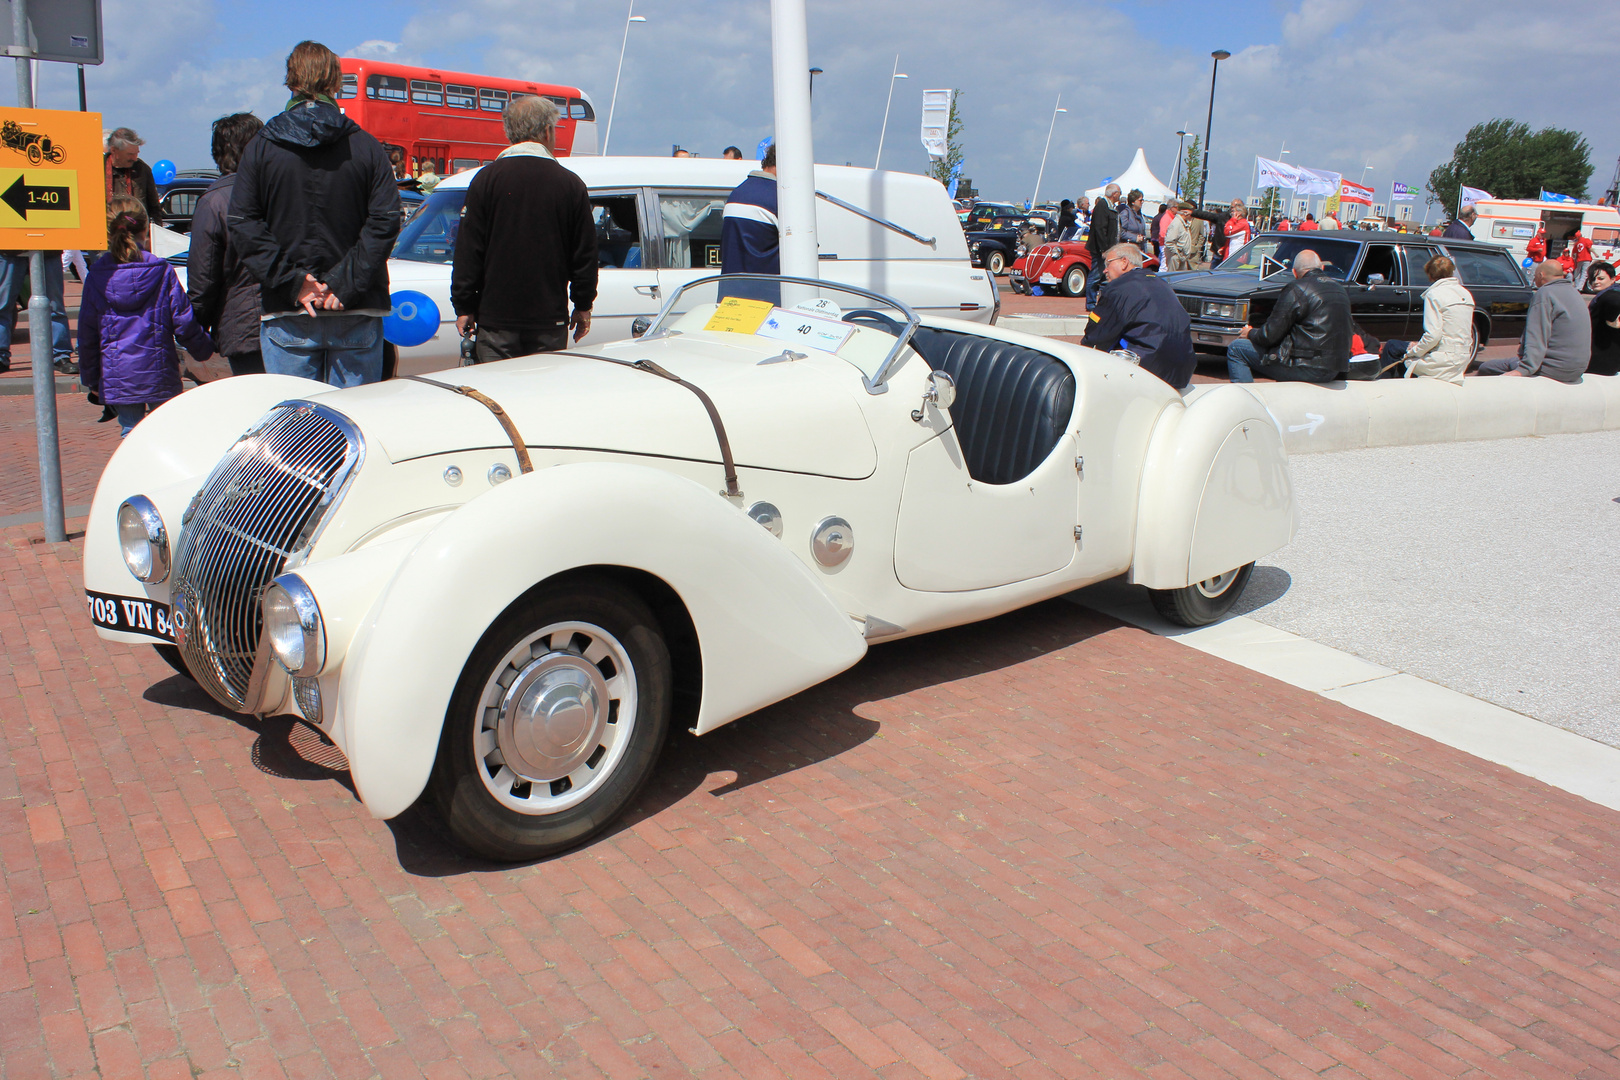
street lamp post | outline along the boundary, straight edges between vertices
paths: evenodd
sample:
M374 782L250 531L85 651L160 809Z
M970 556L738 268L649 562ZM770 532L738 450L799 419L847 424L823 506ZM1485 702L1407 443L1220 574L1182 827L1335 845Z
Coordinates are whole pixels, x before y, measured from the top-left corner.
M1038 202L1039 189L1044 173L1044 165L1046 160L1055 123L1056 116L1060 113L1064 113L1068 111L1060 107L1061 93L1057 98L1049 127L1049 131L1042 157L1034 192L1031 201L1031 208Z
M824 73L823 69L818 66L809 68L809 95L813 100L813 91L814 79L816 75Z
M889 116L895 80L907 79L908 75L898 72L898 53L895 59L894 67L889 85L882 128L880 132L880 140L874 169L880 168L883 145L886 134L886 127Z
M1199 198L1200 205L1207 203L1207 183L1209 170L1210 140L1212 129L1213 102L1219 62L1230 57L1230 52L1226 50L1216 50L1211 54L1213 59L1210 96L1203 153Z
M1189 133L1185 130L1178 130L1178 154L1173 176L1173 185L1177 199L1181 199L1182 191L1182 174L1184 155L1184 146L1185 138Z
M621 52L616 73L613 92L610 101L610 112L604 133L601 154L606 157L610 140L618 90L631 23L646 23L645 16L637 16L632 13L635 0L629 0L624 36L621 46Z

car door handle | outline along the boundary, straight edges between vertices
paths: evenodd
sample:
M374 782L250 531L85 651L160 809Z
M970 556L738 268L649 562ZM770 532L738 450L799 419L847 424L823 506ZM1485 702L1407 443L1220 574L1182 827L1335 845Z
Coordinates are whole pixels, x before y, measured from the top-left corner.
M634 287L635 291L642 295L654 298L658 298L660 295L659 285L639 285Z

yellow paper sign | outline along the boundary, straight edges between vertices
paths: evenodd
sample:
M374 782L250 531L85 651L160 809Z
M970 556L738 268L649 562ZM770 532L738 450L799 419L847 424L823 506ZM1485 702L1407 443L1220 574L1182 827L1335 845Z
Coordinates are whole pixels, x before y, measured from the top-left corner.
M0 250L102 250L106 247L105 186L100 114L51 110L0 108Z
M729 297L722 300L704 327L705 330L751 334L755 333L775 306L770 301Z

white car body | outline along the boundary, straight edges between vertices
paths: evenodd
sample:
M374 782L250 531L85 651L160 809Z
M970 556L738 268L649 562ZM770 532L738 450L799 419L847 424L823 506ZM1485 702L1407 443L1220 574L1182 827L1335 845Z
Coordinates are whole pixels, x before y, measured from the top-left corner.
M989 276L969 263L965 237L944 188L934 179L914 174L820 165L815 170L817 190L901 228L900 232L824 199L817 199L821 277L896 298L924 316L941 316L991 324L999 311L999 296ZM719 273L718 247L723 206L730 193L746 176L755 163L702 158L642 158L614 156L558 159L587 183L595 207L614 197L635 199L637 267L601 266L590 334L580 344L585 346L630 337L635 317L656 315L664 299L692 280ZM440 328L425 344L399 349L398 370L402 374L417 374L458 364L460 346L450 294L452 236L442 235L440 244L418 244L418 251L440 261L398 257L410 232L409 224L388 266L391 294L412 290L427 295L439 309ZM444 199L462 199L477 169L443 179L412 220L429 218ZM662 238L658 245L642 242L653 235Z
M880 370L896 336L862 324L833 352L755 334L708 329L712 305L665 316L655 337L444 372L432 386L404 379L344 390L273 374L220 380L172 399L136 427L107 465L94 499L85 538L84 576L91 614L102 638L139 645L174 641L171 591L191 550L185 582L249 580L231 617L188 599L182 653L215 674L198 680L229 708L256 714L301 713L347 753L357 791L373 815L390 818L411 806L427 785L457 683L490 628L542 582L609 567L657 604L675 663L676 721L702 734L850 668L873 642L985 619L1120 574L1158 591L1195 588L1287 544L1296 526L1291 484L1279 430L1258 398L1239 386L1215 388L1189 406L1175 390L1127 360L1060 342L955 320L933 319L906 345ZM296 680L270 654L266 633L229 630L228 617L255 624L261 588L293 576L318 604L322 650L318 672ZM133 496L148 499L168 577L144 585L126 564L118 515ZM295 422L347 438L351 471L320 481L308 448L272 452L269 434ZM627 365L646 360L706 391L730 441L739 493L727 494L716 427L690 388ZM467 384L499 404L521 434L532 472L487 406L447 388ZM957 370L960 395L948 410L925 403L936 365ZM846 560L828 566L812 540L836 518ZM219 672L227 641L239 641L235 690ZM198 554L210 534L240 549L235 556ZM281 498L305 498L305 511L264 511Z

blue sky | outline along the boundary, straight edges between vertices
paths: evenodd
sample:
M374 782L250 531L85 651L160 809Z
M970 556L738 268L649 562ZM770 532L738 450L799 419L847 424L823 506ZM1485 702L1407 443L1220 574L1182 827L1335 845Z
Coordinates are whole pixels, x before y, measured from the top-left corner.
M1073 194L1123 170L1139 145L1162 180L1171 180L1178 127L1205 128L1211 49L1226 48L1216 100L1211 195L1247 195L1254 154L1274 155L1285 140L1291 162L1360 176L1366 162L1381 194L1395 178L1419 186L1471 124L1497 116L1578 129L1593 143L1593 195L1608 184L1620 145L1608 94L1583 90L1620 38L1620 5L1610 0L1570 0L1539 6L1501 0L935 0L926 6L898 0L808 0L812 62L827 69L816 81L814 111L817 160L870 165L876 151L888 78L897 51L909 80L898 84L884 148L884 166L919 171L927 164L916 134L923 88L961 87L968 175L991 197L1021 199L1031 194L1055 98L1064 95L1042 184L1044 195ZM347 54L358 50L460 70L541 77L585 87L606 115L628 0L104 0L110 63L89 73L91 107L148 138L147 160L169 157L183 168L207 165L208 122L243 107L267 116L286 99L279 83L284 53L306 35ZM666 154L675 142L709 155L732 143L749 148L771 130L768 0L635 0L648 22L632 28L611 148L620 153ZM75 107L73 69L49 64L41 77L41 105ZM1562 71L1571 75L1543 91L1538 83ZM11 99L8 79L0 81L0 102Z

